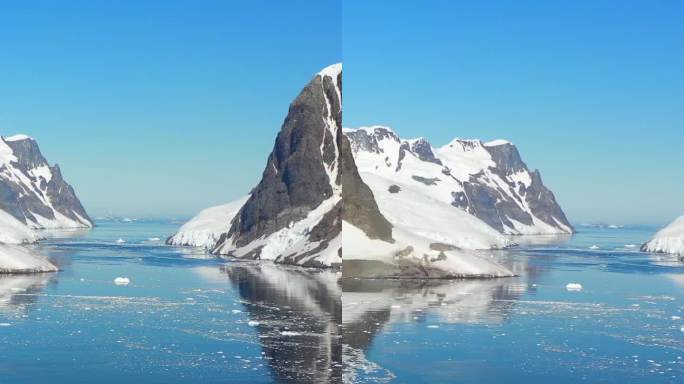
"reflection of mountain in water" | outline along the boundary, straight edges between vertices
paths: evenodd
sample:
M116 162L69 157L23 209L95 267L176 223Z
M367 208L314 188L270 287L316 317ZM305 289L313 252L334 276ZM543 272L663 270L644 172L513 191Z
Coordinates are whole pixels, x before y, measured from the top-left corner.
M340 281L343 291L342 319L343 329L343 343L345 347L345 362L354 361L371 347L374 338L388 324L404 322L425 323L429 314L444 323L498 324L506 321L518 299L530 289L534 289L534 283L541 272L530 267L522 260L506 266L522 277L479 280L374 280L344 279ZM347 365L345 375L354 375L349 371L360 368Z
M325 271L315 271L264 264L235 263L226 265L223 269L243 299L252 322L258 323L256 327L261 341L263 351L276 380L283 383L334 383L341 382L341 349L339 325L342 317L341 293L337 281L337 274Z
M8 275L0 275L0 313L4 315L21 314L25 313L31 305L35 304L38 299L38 295L46 286L46 285L54 280L56 275L52 273L42 274Z

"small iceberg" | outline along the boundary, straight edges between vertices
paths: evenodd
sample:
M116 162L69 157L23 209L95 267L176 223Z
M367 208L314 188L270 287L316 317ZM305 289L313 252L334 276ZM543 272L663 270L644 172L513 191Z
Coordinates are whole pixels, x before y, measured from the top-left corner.
M589 247L589 249L594 250L596 250L600 248L598 245L593 245Z
M250 320L249 322L248 320L248 325L254 327L259 325L260 323L257 321Z
M582 291L583 287L580 283L568 283L566 286L566 290L571 292L575 292Z
M130 284L130 279L126 277L118 277L114 279L114 281L115 285L122 286L124 286Z
M121 238L120 238L117 240L116 241L117 244L122 244L126 243L126 240L125 240Z

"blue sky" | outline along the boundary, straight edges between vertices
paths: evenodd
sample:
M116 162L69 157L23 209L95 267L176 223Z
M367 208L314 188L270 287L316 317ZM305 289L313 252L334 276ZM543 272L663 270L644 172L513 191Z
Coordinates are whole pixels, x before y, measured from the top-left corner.
M344 124L349 127L372 124L390 124L403 137L425 136L437 147L455 137L491 139L504 138L516 143L529 167L540 168L545 183L553 190L572 222L599 221L622 223L664 223L684 212L684 3L675 1L404 1L382 2L345 0L343 10L343 51L345 66Z
M140 216L188 216L205 207L231 200L246 193L258 180L290 101L318 69L345 58L345 125L389 124L405 137L426 136L436 147L455 137L506 138L517 144L529 166L538 168L573 222L600 221L623 223L663 223L684 212L684 169L681 156L684 139L684 6L682 2L644 1L378 1L270 1L60 1L0 2L0 134L27 133L37 138L50 162L58 162L90 212Z
M36 137L47 160L59 163L67 180L74 185L87 210L94 216L109 213L137 216L189 216L210 205L227 202L247 193L258 181L290 102L318 70L341 59L341 1L286 1L249 1L17 1L0 3L0 135L22 132Z

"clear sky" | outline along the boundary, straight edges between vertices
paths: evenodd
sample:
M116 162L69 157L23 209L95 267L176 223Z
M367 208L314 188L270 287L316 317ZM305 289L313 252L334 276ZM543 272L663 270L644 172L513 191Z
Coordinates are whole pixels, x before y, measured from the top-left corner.
M258 182L277 133L292 100L315 73L327 65L341 61L341 0L290 1L30 1L0 1L0 135L26 133L37 139L46 158L59 165L91 215L113 214L137 216L189 216L201 209L240 197Z
M665 223L684 212L684 2L678 1L394 1L390 2L345 0L343 10L343 51L345 67L344 124L349 127L373 124L389 124L403 137L425 136L437 147L456 137L489 139L504 138L516 143L529 167L540 168L544 181L554 192L572 222L601 221L612 223Z
M320 67L345 59L344 125L389 124L405 137L425 136L437 147L456 137L505 138L517 144L529 166L538 168L573 222L663 223L684 212L684 25L683 1L413 1L311 0L277 1L0 1L0 134L26 133L36 138L50 162L58 162L92 215L190 216L200 209L243 196L257 182L291 100Z

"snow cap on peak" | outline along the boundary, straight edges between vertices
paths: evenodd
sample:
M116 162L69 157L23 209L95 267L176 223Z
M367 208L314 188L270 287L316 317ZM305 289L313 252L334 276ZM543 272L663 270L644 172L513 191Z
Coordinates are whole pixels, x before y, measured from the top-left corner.
M511 145L513 144L509 141L501 139L497 139L497 140L490 141L485 143L484 145L488 147L504 145L510 144Z
M373 133L378 130L390 132L396 134L392 128L388 126L380 125L373 125L369 126L362 126L356 129L357 130L361 130L365 131L369 133Z
M3 138L6 142L10 142L27 140L31 140L33 139L29 136L24 134L16 134L18 135L9 136L5 137L4 135Z
M323 77L324 77L328 76L333 78L337 78L337 77L342 71L342 63L336 63L325 68L317 74Z
M455 145L472 147L481 146L483 145L481 141L478 139L462 139L457 137L450 141L446 146L450 147Z

